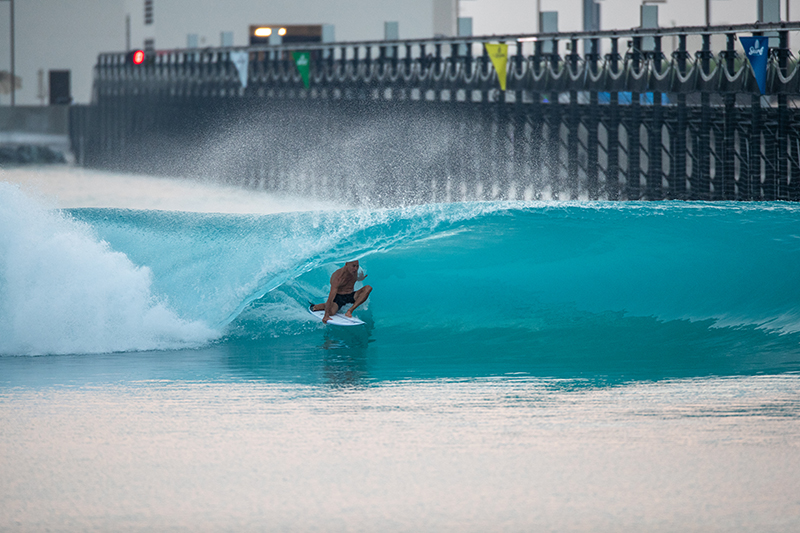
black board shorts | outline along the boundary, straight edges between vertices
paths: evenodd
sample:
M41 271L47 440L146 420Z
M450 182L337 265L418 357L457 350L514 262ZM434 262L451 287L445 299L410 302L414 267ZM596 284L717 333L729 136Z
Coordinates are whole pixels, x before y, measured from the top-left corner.
M334 303L336 303L340 309L347 304L353 304L355 301L355 292L347 294L337 294L334 299Z

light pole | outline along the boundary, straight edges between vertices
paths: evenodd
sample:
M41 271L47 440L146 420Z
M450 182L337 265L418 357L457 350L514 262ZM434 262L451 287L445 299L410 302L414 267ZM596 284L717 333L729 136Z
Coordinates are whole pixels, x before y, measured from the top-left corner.
M537 18L536 22L537 26L537 32L541 34L541 0L536 0L536 14Z
M10 78L11 96L10 105L15 107L15 87L16 83L15 70L15 55L14 48L15 44L14 27L14 0L4 0L10 2L10 72L11 80Z

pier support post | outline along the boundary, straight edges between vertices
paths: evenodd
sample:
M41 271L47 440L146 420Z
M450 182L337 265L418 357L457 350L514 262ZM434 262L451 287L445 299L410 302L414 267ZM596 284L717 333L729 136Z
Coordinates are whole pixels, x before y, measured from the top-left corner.
M721 184L721 190L720 199L729 200L736 198L735 189L736 185L735 166L736 150L735 143L735 127L737 116L735 101L735 94L727 92L724 96L724 134L722 155ZM725 64L727 72L732 74L734 70L735 48L735 34L730 33L726 35L727 43L725 54Z
M710 163L711 146L710 139L711 120L710 115L710 94L704 89L701 95L700 121L698 139L699 148L698 159L699 163L696 175L696 179L692 184L692 198L698 200L711 200L711 186ZM710 70L710 61L711 57L710 40L711 36L704 33L702 37L703 43L701 53L701 70L703 74L708 75Z
M686 166L687 162L686 154L687 146L687 113L686 94L682 91L677 94L676 119L673 145L672 143L673 161L671 167L672 179L670 185L670 199L687 199L687 170ZM687 53L686 42L688 37L684 34L680 34L678 49L675 54L678 70L682 77L686 76L687 68Z
M608 163L606 181L606 195L609 200L619 200L621 196L620 192L619 141L620 130L619 97L618 92L614 91L609 94L609 106L607 126L607 157ZM608 58L611 72L616 76L620 73L619 64L620 56L618 46L618 38L614 36L611 40L611 51Z
M588 198L591 200L599 200L598 162L598 123L599 105L598 98L598 94L596 90L590 91L590 99L586 127L588 131L587 142L587 186ZM599 55L599 39L594 38L589 41L591 48L587 64L592 75L597 75Z
M523 183L529 182L529 177L525 175L524 154L526 145L525 140L526 121L523 100L524 94L522 90L517 90L515 93L515 100L512 113L513 117L513 160L511 181L514 183L514 194L509 196L509 200L516 200L522 196L520 189ZM517 41L516 48L516 53L513 59L513 73L521 72L524 63L523 48L523 44Z
M548 135L548 152L546 158L546 165L548 169L548 176L551 187L551 195L553 200L560 200L560 195L563 187L561 177L561 122L562 120L561 105L559 101L559 94L557 90L549 93ZM552 52L550 55L550 68L557 72L560 64L560 57L558 53L558 40L552 39Z
M626 195L629 200L641 200L641 163L640 159L641 143L641 116L640 93L635 91L631 93L630 117L627 125L628 133L628 168L626 188ZM642 37L633 37L632 42L633 49L630 53L630 63L628 68L638 73L642 69L641 56Z
M789 193L789 169L788 146L788 123L789 119L787 94L780 85L778 96L777 155L776 183L777 181L776 199L788 200L792 197ZM788 32L784 30L779 32L778 68L780 73L785 79L788 74L788 57L789 53Z
M577 90L573 89L569 93L570 98L569 109L568 130L567 153L568 158L567 165L567 173L568 187L571 200L577 200L579 196L578 155L578 137L579 123L578 94ZM573 72L577 70L579 62L579 56L577 52L578 39L571 39L571 52L569 56L569 67Z
M542 94L535 90L531 96L532 100L529 119L531 129L530 138L530 151L529 156L531 181L528 185L532 187L534 199L540 199L544 184L543 175L545 171L544 163L546 152L543 145L544 119L542 99ZM542 52L543 42L539 40L534 43L534 50L532 66L537 77L541 74L542 64Z
M662 136L663 118L661 92L653 92L652 118L648 141L648 150L649 154L646 198L650 200L663 199L662 184L662 147L663 143ZM662 36L653 36L654 48L652 55L653 67L656 74L661 74L662 66Z

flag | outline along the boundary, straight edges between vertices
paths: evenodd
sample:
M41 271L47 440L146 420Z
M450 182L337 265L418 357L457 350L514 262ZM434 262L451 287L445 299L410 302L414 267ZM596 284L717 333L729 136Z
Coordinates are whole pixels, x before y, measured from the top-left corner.
M502 91L506 91L506 82L507 80L506 69L508 54L508 45L504 43L493 44L485 43L485 47L488 54L497 73L499 83Z
M246 89L248 80L248 75L249 53L246 51L233 51L229 53L231 62L236 66L242 87Z
M769 38L764 36L755 36L751 37L738 37L741 43L752 68L757 83L762 96L766 93L767 64L768 62L768 49Z
M292 55L298 71L301 76L304 86L308 89L310 84L309 79L310 57L310 52L306 51L296 51L292 53Z

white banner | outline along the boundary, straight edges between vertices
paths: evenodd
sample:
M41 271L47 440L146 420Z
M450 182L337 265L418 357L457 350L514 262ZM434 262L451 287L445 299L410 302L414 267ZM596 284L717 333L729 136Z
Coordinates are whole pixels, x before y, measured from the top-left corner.
M238 71L242 87L247 88L249 59L249 53L246 51L233 51L229 53L230 59L234 64Z

